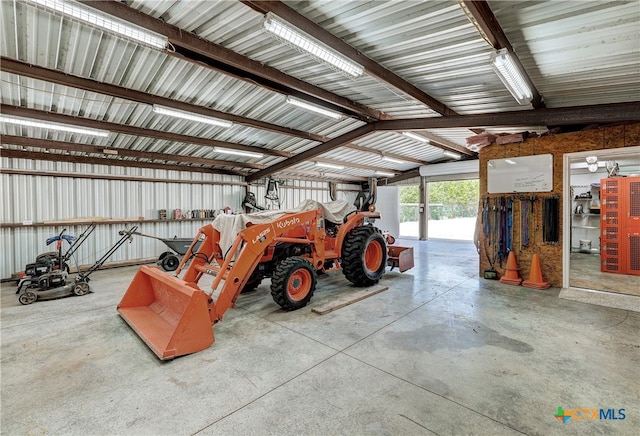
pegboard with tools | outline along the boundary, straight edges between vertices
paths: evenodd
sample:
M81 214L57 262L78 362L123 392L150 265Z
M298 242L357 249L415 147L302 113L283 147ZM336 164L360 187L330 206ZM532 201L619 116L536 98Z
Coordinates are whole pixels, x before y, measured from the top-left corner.
M524 251L534 250L541 245L557 245L559 241L560 228L559 205L559 197L555 195L542 196L536 195L524 195L522 196L489 196L482 199L481 225L484 238L484 249L486 258L492 270L497 266L502 268L510 251L520 254Z

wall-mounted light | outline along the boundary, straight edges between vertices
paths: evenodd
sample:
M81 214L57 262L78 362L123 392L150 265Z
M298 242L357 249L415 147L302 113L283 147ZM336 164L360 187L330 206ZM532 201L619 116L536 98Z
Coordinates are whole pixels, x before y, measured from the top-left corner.
M308 55L325 64L335 70L345 73L349 76L355 78L364 75L364 68L360 65L345 57L336 51L277 17L277 16L270 12L265 15L263 26L268 33L290 46L304 54Z
M397 174L391 172L377 171L376 170L375 175L385 177L393 177Z
M494 53L491 59L493 68L501 80L519 104L523 105L530 103L533 96L525 76L514 60L511 53L505 48Z
M429 143L430 141L429 139L425 137L409 131L403 131L402 134L410 138L423 143Z
M236 155L246 157L259 158L263 158L264 154L256 152L247 151L231 149L222 148L218 147L214 147L214 151L217 153L226 154Z
M0 115L0 122L28 127L41 128L45 128L51 130L73 133L84 135L88 135L102 137L108 137L110 133L109 131L97 129L72 126L68 125L37 121L20 118L16 118L9 116Z
M405 161L395 158L382 154L382 160L393 163L400 164L405 163Z
M340 170L344 169L344 166L327 163L319 162L315 162L315 166L317 167L324 168Z
M90 8L77 3L60 0L23 0L29 3L37 5L71 18L76 19L90 25L101 29L110 33L115 34L158 49L164 49L167 45L167 38L158 34L142 29L119 20L115 20L110 16Z
M317 113L330 118L337 120L341 119L344 116L340 113L326 109L322 107L318 106L296 98L291 96L287 96L286 102L290 104L304 109L310 111Z
M448 150L444 150L443 153L446 156L455 159L459 159L463 156L461 154L453 152Z
M598 169L598 160L597 156L589 156L585 158L585 159L587 163L587 168L589 172L596 172Z
M153 104L153 112L158 114L165 115L188 120L207 124L219 127L228 128L234 124L231 121L223 120L194 113L175 109L167 107L161 105Z

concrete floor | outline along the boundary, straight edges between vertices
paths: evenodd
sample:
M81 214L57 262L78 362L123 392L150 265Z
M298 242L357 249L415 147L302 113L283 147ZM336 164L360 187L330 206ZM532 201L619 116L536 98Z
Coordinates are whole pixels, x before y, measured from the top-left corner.
M559 289L540 291L479 279L476 249L471 243L435 241L398 241L416 248L416 268L406 273L389 272L382 282L389 290L320 317L310 310L333 300L338 293L354 292L340 274L323 275L311 305L295 312L282 312L270 297L267 283L238 299L238 309L228 311L223 322L215 326L216 341L208 350L162 363L117 315L116 306L138 268L105 269L93 275L93 294L19 306L11 284L4 284L1 291L1 434L110 435L313 435L317 434L392 435L530 434L534 435L637 434L640 420L640 313L559 299ZM558 421L554 416L558 408L625 409L625 420Z
M640 296L640 276L624 274L618 274L607 272L602 272L600 263L601 259L599 254L588 254L587 253L571 253L570 260L570 285L573 287L599 290L609 292Z

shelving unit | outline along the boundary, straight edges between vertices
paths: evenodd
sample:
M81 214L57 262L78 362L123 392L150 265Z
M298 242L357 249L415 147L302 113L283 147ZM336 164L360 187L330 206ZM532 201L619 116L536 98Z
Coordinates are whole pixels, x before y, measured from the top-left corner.
M572 252L579 252L595 254L600 254L600 213L592 213L592 210L599 209L600 205L599 192L599 188L591 185L572 186L572 199L571 242L571 248ZM590 193L590 197L582 197L586 193Z
M619 274L640 275L640 177L630 177L626 178L613 178L603 179L601 183L603 194L603 208L601 220L602 226L603 251L601 257L601 271Z

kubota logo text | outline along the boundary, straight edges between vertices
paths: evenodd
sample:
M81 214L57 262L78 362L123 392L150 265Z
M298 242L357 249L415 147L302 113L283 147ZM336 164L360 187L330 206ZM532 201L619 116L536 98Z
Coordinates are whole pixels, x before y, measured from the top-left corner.
M276 225L279 229L283 229L286 227L294 225L300 223L300 218L296 217L292 218L277 222Z

